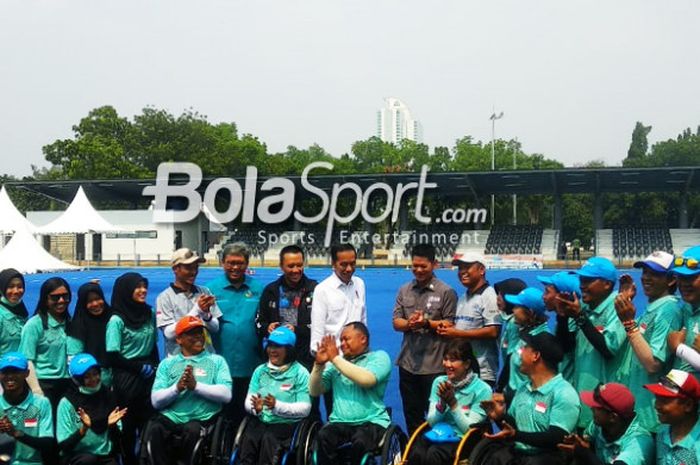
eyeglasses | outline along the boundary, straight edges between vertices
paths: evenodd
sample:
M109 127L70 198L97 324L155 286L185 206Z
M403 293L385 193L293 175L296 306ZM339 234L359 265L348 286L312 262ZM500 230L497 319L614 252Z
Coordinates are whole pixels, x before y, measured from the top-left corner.
M61 300L62 299L66 302L70 302L71 298L70 294L66 293L61 293L63 294L49 294L48 297L52 302L57 302Z
M667 376L659 377L659 383L666 389L670 391L674 394L680 394L687 397L693 398L694 396L689 393Z
M674 265L677 267L685 266L690 269L696 269L700 266L700 261L694 258L681 257L677 257L674 261Z
M224 262L223 265L224 268L229 268L229 269L237 267L240 268L247 266L247 262Z

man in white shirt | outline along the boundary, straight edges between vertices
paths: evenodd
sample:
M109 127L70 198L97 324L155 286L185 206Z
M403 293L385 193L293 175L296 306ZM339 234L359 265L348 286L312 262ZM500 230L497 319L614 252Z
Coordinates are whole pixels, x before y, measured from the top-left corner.
M356 250L352 244L333 244L330 249L332 264L333 274L320 283L315 288L311 312L311 327L310 350L315 353L318 345L325 335L331 335L340 341L340 335L346 324L353 322L361 322L367 324L365 296L365 286L363 280L358 277L353 276L356 268Z

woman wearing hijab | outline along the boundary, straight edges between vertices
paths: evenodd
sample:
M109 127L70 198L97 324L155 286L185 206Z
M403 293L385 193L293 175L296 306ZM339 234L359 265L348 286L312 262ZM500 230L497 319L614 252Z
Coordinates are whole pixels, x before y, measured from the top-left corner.
M501 316L503 324L501 329L500 342L502 365L502 369L495 388L495 392L503 392L508 383L509 376L510 358L511 354L515 351L519 341L519 327L514 323L513 311L514 305L505 300L504 296L508 294L517 294L527 287L526 283L522 280L517 278L510 278L494 284L494 289L497 294L497 305L502 314Z
M136 272L128 272L117 278L113 288L111 306L113 314L107 323L106 336L106 344L107 358L113 371L113 387L119 406L128 408L130 414L123 419L123 448L125 465L136 465L135 447L137 438L136 432L141 430L153 412L150 397L158 355L156 343L155 313L146 302L148 287L148 280Z
M25 292L25 282L22 274L13 268L9 268L0 272L0 354L18 351L20 345L22 329L28 318L28 312L22 299Z
M67 465L116 465L118 430L117 424L125 415L128 409L119 409L113 394L102 384L100 366L91 354L81 353L74 356L69 365L69 372L75 384L58 405L56 437L60 449Z
M111 309L107 304L102 288L97 282L89 282L81 286L78 290L78 298L69 330L68 352L70 356L79 353L87 353L93 356L101 366L101 383L110 388L112 384L111 370L107 368L108 362L106 348L106 332L107 324L113 313Z

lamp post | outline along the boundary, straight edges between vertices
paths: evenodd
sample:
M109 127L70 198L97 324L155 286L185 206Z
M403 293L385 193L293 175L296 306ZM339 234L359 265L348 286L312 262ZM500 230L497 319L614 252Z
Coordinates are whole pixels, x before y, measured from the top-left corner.
M489 117L492 123L492 127L491 156L491 170L495 172L495 124L496 120L500 119L505 115L502 111L497 115L494 108L493 114ZM491 196L491 226L493 227L494 223L495 207L495 197L493 193Z
M512 196L513 204L513 225L517 225L517 194L513 194ZM517 142L517 138L515 139L516 143L513 152L513 171L517 170L516 157L517 150L518 146Z

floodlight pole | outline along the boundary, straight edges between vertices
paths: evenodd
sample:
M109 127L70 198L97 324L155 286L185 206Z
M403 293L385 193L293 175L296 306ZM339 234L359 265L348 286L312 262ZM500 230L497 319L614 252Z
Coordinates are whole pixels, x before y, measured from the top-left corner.
M501 119L504 115L503 111L496 115L494 107L494 111L490 117L492 123L492 127L491 156L491 170L495 172L495 124L496 120ZM491 196L491 226L494 227L495 213L495 196L493 193Z
M513 202L513 225L517 225L517 194L513 194L512 196ZM516 159L517 145L517 137L516 140L516 144L513 151L513 170L516 171L517 169Z

